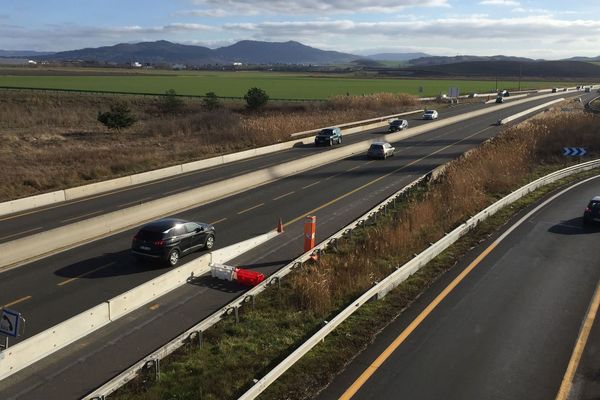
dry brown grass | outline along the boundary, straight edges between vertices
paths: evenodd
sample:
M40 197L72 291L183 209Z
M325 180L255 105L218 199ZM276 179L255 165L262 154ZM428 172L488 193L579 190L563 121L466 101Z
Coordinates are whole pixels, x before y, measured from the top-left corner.
M427 191L411 199L406 207L393 213L388 223L376 225L366 230L364 235L334 252L325 255L318 264L305 266L304 270L292 277L292 286L295 292L296 306L324 317L332 309L350 301L418 252L442 237L461 223L502 196L521 186L535 167L547 163L555 163L562 153L562 147L585 145L593 156L600 154L600 117L577 112L569 114L556 112L507 130L499 136L465 156L450 163L441 178L431 184Z
M7 200L111 178L175 164L288 140L290 133L399 112L414 107L417 103L413 97L382 94L369 96L336 98L328 102L302 103L273 103L260 113L249 113L241 103L228 102L221 109L211 112L203 111L200 100L186 100L182 111L175 116L161 113L158 99L150 96L120 96L20 91L2 91L0 99L0 163L5 168L4 178L0 183L0 201ZM96 121L97 111L106 111L116 98L126 100L139 121L130 129L117 133L109 132Z

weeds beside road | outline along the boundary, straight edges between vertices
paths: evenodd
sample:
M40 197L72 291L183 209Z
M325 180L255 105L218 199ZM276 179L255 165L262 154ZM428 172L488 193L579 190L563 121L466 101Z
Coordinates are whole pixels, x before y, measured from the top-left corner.
M270 288L257 298L256 310L242 309L240 324L230 317L206 332L203 347L185 347L161 363L161 381L156 383L151 377L141 377L115 394L115 399L152 399L175 398L228 399L240 395L255 378L259 378L334 315L367 289L458 225L469 217L508 193L540 176L567 166L561 148L584 142L591 158L600 155L600 122L598 117L579 112L569 113L553 112L506 130L499 136L461 158L450 163L440 178L413 191L408 199L389 212L386 218L355 232L350 239L342 240L315 264L305 265L283 281L281 288ZM512 217L514 213L543 196L563 181L535 192L486 221L393 291L385 299L364 306L267 390L261 398L272 399L311 399L359 352L372 341L374 336L402 312L416 297L453 266L462 255Z
M249 113L240 102L224 103L221 108L209 111L203 109L201 100L186 100L178 113L165 113L158 98L118 96L16 91L2 91L0 102L0 165L5 166L3 178L0 182L0 201L8 200L131 174L288 140L290 133L411 110L418 105L416 98L406 95L382 94L362 97L340 96L327 102L309 103L273 103L260 113ZM131 128L119 133L107 131L97 120L98 112L107 110L116 99L127 101L139 121Z

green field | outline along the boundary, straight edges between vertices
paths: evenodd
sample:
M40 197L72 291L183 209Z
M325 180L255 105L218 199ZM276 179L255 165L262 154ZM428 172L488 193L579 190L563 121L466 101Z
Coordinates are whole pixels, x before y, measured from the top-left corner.
M172 73L148 73L124 75L51 75L40 71L40 75L8 75L12 72L0 72L0 87L11 87L137 93L142 94L161 94L171 88L181 95L200 96L211 91L222 97L242 97L249 88L254 87L262 88L274 99L325 99L332 96L349 94L354 95L368 94L380 92L405 93L423 96L432 96L447 92L449 87L460 87L461 93L476 92L482 93L496 90L496 80L424 80L381 78L363 78L346 75L325 75L293 74L262 72L214 72L196 71ZM525 81L520 83L522 88L548 88L561 84L556 82ZM518 81L498 81L498 88L514 89L518 87ZM423 87L423 93L419 92L419 87Z

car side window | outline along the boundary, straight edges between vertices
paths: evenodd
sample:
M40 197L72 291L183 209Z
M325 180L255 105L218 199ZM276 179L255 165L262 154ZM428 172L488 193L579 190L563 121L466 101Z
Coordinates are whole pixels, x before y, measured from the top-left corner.
M178 225L169 230L170 237L171 236L179 236L184 234L185 232L184 228L182 225Z
M195 232L196 229L199 228L199 225L195 223L186 223L184 226L185 230L187 233L191 233Z

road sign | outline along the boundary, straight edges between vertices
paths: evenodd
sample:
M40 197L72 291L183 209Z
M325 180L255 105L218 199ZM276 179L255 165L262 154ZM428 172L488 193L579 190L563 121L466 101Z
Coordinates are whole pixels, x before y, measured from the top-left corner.
M19 323L21 318L20 314L14 311L7 309L3 309L2 314L0 318L0 333L8 336L17 337L19 332Z
M459 88L453 87L454 88L449 88L448 95L448 97L453 98L458 98L460 93Z
M563 148L563 155L566 156L572 156L579 157L583 156L587 153L586 148L580 147L567 147Z

